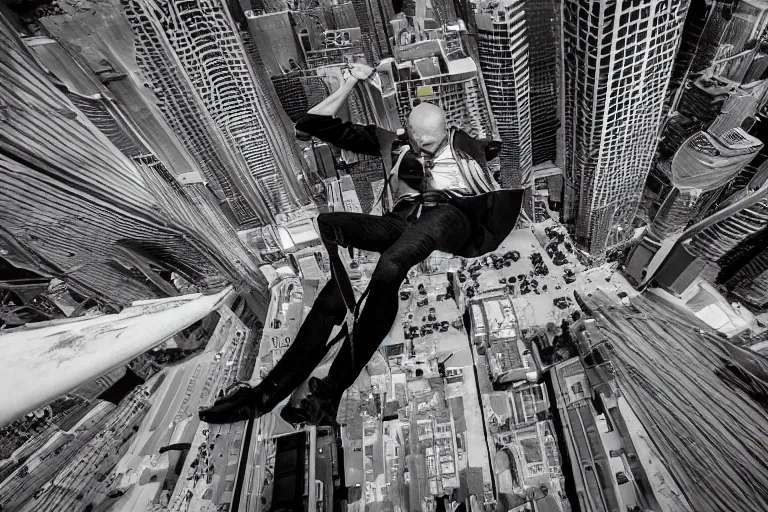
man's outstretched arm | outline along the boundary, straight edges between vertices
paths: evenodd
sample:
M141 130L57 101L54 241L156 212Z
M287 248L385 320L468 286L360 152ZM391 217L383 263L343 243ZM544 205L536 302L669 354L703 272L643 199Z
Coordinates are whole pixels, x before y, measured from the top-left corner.
M307 135L316 137L341 149L376 156L380 154L380 142L377 134L380 129L373 125L365 126L342 120L334 117L346 102L349 95L360 80L365 80L373 73L373 69L363 64L354 64L351 70L351 75L342 85L339 89L308 111L309 112L296 123L297 136Z

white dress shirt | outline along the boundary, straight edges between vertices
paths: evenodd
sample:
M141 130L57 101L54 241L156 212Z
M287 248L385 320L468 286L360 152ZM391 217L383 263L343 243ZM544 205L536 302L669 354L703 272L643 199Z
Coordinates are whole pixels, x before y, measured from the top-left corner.
M433 158L430 165L426 161L424 166L427 177L427 190L452 190L467 193L471 192L468 186L464 179L459 166L451 151L450 145L446 144L444 148Z

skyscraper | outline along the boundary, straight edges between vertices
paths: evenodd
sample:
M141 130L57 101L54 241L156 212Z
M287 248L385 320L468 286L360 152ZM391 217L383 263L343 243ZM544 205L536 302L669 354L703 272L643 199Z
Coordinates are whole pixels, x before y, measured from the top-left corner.
M360 27L364 53L369 65L375 65L384 58L390 57L392 52L389 36L390 28L389 22L393 19L395 15L391 0L351 0Z
M757 308L765 308L768 304L768 251L763 251L747 263L732 279L728 281L728 285L735 297Z
M670 85L669 114L675 116L677 109L682 111L681 102L689 93L686 86L690 80L705 70L709 70L711 74L734 84L749 84L764 78L766 66L766 52L762 43L765 39L765 29L768 22L768 2L761 0L747 0L740 2L729 0L719 0L712 2L699 2L692 5L687 17L679 51L675 64Z
M669 105L673 112L684 90L680 87L686 83L691 73L695 73L709 67L719 51L721 40L731 17L733 0L717 0L712 2L693 2L687 13L678 54L676 57L669 88Z
M765 185L768 178L768 164L765 161L747 186L730 196L719 207L725 208L751 198L745 207L733 214L697 233L691 238L688 247L690 253L702 259L717 265L718 273L717 282L724 285L732 292L743 300L757 307L764 307L768 300L768 254L765 250L768 231L768 189Z
M563 18L565 105L565 153L564 168L566 184L564 203L564 218L575 225L575 242L598 260L609 250L629 240L632 234L632 224L654 153L663 112L663 103L688 5L688 0L612 2L601 0L565 0Z
M531 170L532 164L531 116L528 47L528 35L524 8L526 4L523 0L504 0L497 3L481 3L476 14L477 34L480 62L491 107L502 143L500 159L501 182L503 186L517 186L530 187L533 183Z
M754 104L749 110L749 94L734 94L723 108L724 114L717 117L707 130L697 131L682 143L670 161L660 160L660 167L665 170L673 187L662 204L653 221L651 229L656 236L665 237L682 231L688 223L704 210L709 202L715 199L720 190L740 172L762 147L762 143L741 128L742 121L755 111Z
M119 4L101 3L95 8L97 13L71 12L64 16L56 15L44 16L39 21L50 35L63 43L83 62L83 66L104 77L104 86L137 128L145 134L145 139L151 143L155 152L174 174L182 174L189 171L201 172L208 186L236 227L248 226L269 218L269 211L260 199L236 177L240 174L245 175L246 171L229 148L189 83L185 81L182 70L174 61L172 53L163 51L158 38L157 52L147 55L143 48L135 48L136 36ZM157 71L145 73L140 67L141 62L160 66ZM57 75L70 75L65 66ZM84 95L93 93L80 90Z
M714 2L705 9L699 4L688 14L679 54L673 72L668 100L669 111L648 182L646 212L653 220L652 229L654 235L661 238L680 232L691 219L708 214L723 195L732 193L750 179L740 173L759 148L761 142L748 133L755 123L755 115L765 95L764 68L761 38L768 15L768 3L757 1L739 3L735 10L730 2ZM687 183L680 175L697 176L696 184ZM695 152L700 152L699 157L689 158ZM695 141L705 141L703 146Z
M266 107L269 97L262 89L262 82L257 80L233 20L223 4L215 0L156 2L152 0L124 0L125 12L136 36L137 59L161 99L166 102L165 111L170 123L198 124L200 118L210 120L215 131L214 137L221 139L233 162L226 170L237 189L246 201L238 200L238 214L243 226L270 221L268 216L297 207L307 201L296 174L305 167L282 121L273 117L280 112ZM200 126L178 126L185 133L200 131Z
M448 63L448 72L444 73L437 67L422 66L410 61L397 65L398 72L410 78L397 81L398 109L403 125L412 108L421 101L437 104L446 112L446 117L450 125L458 127L479 138L490 136L490 120L485 110L485 104L479 80L477 67L471 59L466 58L459 62L443 61Z
M20 386L16 393L6 395L0 415L0 425L4 425L18 417L82 385L156 346L221 307L225 301L233 296L233 289L229 287L217 294L208 296L192 295L155 301L144 301L126 308L118 315L95 315L37 325L2 336L3 358L9 362L4 371L5 382L15 382ZM81 346L73 358L70 340L76 328ZM39 371L29 371L31 367Z
M560 2L553 0L526 0L525 5L526 23L529 45L531 141L532 139L532 164L537 165L550 161L557 164L559 114L560 77L562 70L561 47L560 48L561 34L560 24L561 18Z
M134 300L178 294L168 278L173 272L203 289L220 287L228 281L241 284L238 288L264 292L266 285L255 264L255 257L236 243L230 246L235 234L218 228L218 218L204 218L177 181L147 148L137 144L136 134L127 129L114 106L98 97L80 97L74 92L69 92L88 114L84 114L49 78L4 19L0 24L0 64L4 78L0 91L7 105L7 122L0 124L0 143L6 149L0 159L0 185L5 199L0 214L0 253L18 267L29 268L64 281L79 294L107 304L125 305ZM82 73L78 83L85 84L90 79Z

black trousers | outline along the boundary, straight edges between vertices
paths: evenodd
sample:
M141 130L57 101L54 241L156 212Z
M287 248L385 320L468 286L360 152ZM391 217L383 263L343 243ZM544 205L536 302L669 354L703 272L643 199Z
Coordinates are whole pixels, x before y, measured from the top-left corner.
M311 310L305 319L293 343L271 371L267 378L275 384L278 391L271 401L272 408L294 391L313 371L330 349L327 345L334 326L341 325L348 311L338 283L347 283L348 279L338 254L339 247L351 247L382 254L370 279L368 295L354 328L351 344L346 338L326 377L340 390L352 385L390 330L398 311L400 286L410 269L425 259L435 250L451 253L463 246L470 237L472 229L469 219L457 208L448 204L440 204L436 206L424 207L420 217L411 222L397 212L379 216L343 212L325 213L318 216L320 234L331 259L332 277L320 292ZM351 292L351 287L344 294L349 302Z

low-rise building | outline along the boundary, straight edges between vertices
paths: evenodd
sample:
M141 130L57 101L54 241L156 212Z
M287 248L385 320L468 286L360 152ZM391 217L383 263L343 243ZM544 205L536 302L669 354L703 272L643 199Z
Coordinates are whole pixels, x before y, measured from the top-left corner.
M483 344L486 358L488 362L489 372L493 381L500 384L527 380L534 380L538 374L538 370L533 352L537 350L534 344L527 344L520 336L516 315L510 299L504 295L498 295L473 301L470 306L473 337L476 344Z

